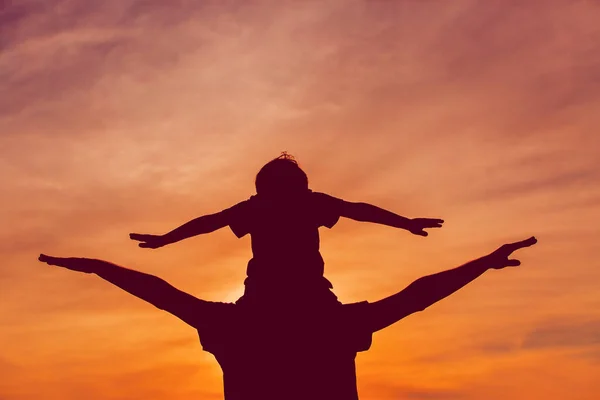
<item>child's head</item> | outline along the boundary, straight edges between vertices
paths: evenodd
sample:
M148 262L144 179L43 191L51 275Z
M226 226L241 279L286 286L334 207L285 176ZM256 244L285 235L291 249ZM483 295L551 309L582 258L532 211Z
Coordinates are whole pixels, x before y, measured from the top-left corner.
M294 157L284 151L280 156L272 160L263 166L256 176L255 183L257 194L262 195L279 197L282 196L299 194L308 191L308 179L306 174L299 166Z

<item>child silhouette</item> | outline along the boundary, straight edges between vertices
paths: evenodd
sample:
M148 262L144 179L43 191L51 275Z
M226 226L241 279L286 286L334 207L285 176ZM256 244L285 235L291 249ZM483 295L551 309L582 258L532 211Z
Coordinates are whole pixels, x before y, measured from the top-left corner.
M256 195L218 213L202 216L192 220L164 235L130 233L130 238L139 242L140 247L154 249L228 226L239 239L250 233L253 258L248 262L244 294L237 303L258 302L262 304L271 302L275 299L284 299L288 301L323 303L339 303L332 291L333 286L324 276L324 262L319 250L319 227L332 228L342 216L358 221L377 223L403 229L420 236L427 236L425 229L441 227L444 221L440 219L418 218L410 219L369 204L349 202L320 192L313 192L309 187L307 176L292 156L284 152L261 168L255 179Z

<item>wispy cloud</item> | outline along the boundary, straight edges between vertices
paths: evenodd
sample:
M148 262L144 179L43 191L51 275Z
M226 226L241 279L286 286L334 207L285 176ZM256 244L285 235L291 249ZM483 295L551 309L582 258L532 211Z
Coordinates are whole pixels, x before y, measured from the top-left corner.
M532 331L524 338L523 347L529 349L574 347L583 347L592 346L600 344L600 321L596 320L580 322L571 322L558 320L546 323L538 327Z
M195 216L225 208L253 194L253 176L263 163L286 149L297 156L315 189L355 201L368 201L410 217L441 216L447 225L424 240L384 227L345 222L322 234L326 270L342 300L378 299L406 286L412 279L472 259L508 239L536 233L541 243L523 254L522 268L491 273L438 305L381 333L373 349L357 361L362 398L530 398L544 392L547 398L565 398L574 387L588 387L581 400L597 398L597 365L560 352L594 355L597 344L598 269L596 220L600 217L598 109L600 102L600 6L588 1L513 2L464 0L446 3L405 1L241 2L25 0L6 3L0 13L0 178L2 189L0 239L2 299L0 341L10 343L0 373L16 375L12 360L19 360L19 377L1 398L38 399L41 395L30 382L44 382L47 398L78 398L92 387L104 399L141 393L158 400L176 395L162 392L160 375L183 388L179 396L220 397L219 367L191 341L182 348L198 350L187 359L177 341L198 340L192 329L99 280L37 265L37 252L102 257L158 275L202 298L232 299L241 288L250 244L224 231L156 251L141 251L126 239L130 231L164 232ZM67 388L60 370L35 367L70 348L81 353L70 367L81 369L80 381ZM84 345L110 336L103 359L93 358ZM150 366L143 352L154 346L164 353ZM132 363L127 371L112 369L125 356ZM572 315L579 318L547 321L547 315ZM101 376L105 390L85 376ZM126 372L129 391L118 394ZM128 352L123 348L133 343L142 351ZM204 366L193 373L193 358Z

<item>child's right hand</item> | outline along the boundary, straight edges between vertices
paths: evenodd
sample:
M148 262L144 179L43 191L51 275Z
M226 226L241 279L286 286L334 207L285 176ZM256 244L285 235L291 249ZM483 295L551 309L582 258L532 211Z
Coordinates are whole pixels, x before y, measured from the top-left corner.
M149 248L154 249L162 247L168 244L164 239L163 235L140 234L134 233L129 234L130 239L140 242L138 247L145 248Z
M408 230L412 233L416 235L423 236L428 236L428 232L423 229L436 228L440 228L445 221L441 219L423 218L414 218L409 221L409 225Z

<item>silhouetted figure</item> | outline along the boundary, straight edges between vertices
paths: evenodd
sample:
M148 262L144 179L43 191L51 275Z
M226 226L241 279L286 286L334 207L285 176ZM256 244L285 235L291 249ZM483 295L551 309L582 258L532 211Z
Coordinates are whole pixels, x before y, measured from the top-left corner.
M235 304L204 301L179 290L158 277L127 269L104 261L82 258L62 258L40 255L40 261L85 273L94 273L126 291L176 316L197 330L204 350L213 354L223 369L225 400L248 399L317 399L358 400L354 360L357 352L367 350L370 346L372 333L382 329L411 314L422 310L453 293L489 270L521 265L519 261L508 258L514 251L535 244L537 240L533 237L526 240L502 246L490 254L453 269L420 278L398 293L377 302L350 304L339 307L286 307L284 313L272 312L268 308L242 306Z
M258 301L263 304L268 304L275 300L290 302L306 302L340 304L331 290L333 286L324 276L324 262L319 250L319 227L332 228L341 217L405 229L416 235L428 236L424 229L441 227L443 220L423 218L410 219L369 204L348 202L323 193L313 192L309 188L307 175L290 155L284 153L279 157L269 162L257 174L255 184L257 194L223 211L197 218L164 235L130 234L131 239L140 241L139 247L157 248L198 235L208 233L227 226L240 238L247 234L251 235L253 257L248 264L244 295L238 302Z

